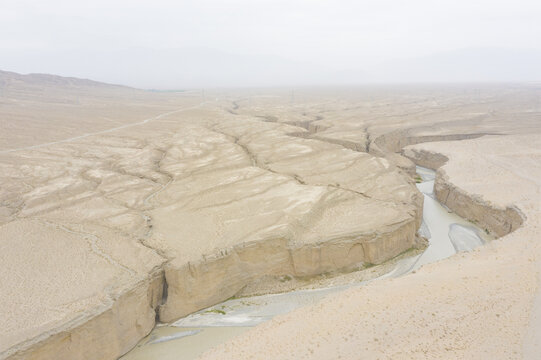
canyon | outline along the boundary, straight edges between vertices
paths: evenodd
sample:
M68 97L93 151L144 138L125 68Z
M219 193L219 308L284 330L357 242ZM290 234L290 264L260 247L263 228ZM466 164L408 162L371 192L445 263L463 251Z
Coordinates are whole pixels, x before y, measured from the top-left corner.
M4 325L0 330L0 359L116 359L130 350L160 322L170 322L238 295L258 283L278 284L285 277L301 280L351 273L383 264L406 252L427 246L418 231L422 221L423 196L415 186L416 164L436 170L434 196L443 204L501 240L421 268L406 277L381 280L328 297L321 302L275 318L204 354L205 358L327 358L333 353L348 358L364 348L366 356L416 358L428 353L437 356L516 358L536 350L538 330L535 326L538 259L539 180L541 124L540 87L533 85L481 85L381 86L350 88L265 89L153 92L78 79L0 72L0 192L0 307ZM392 327L398 321L409 326Z

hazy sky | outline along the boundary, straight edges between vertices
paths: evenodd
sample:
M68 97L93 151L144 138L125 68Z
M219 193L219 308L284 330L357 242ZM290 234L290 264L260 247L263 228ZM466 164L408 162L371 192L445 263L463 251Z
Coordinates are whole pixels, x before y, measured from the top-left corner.
M451 63L460 62L465 53L475 54L480 48L483 57L507 57L503 64L495 64L495 80L513 80L513 71L501 79L497 79L500 66L514 67L516 61L528 60L529 65L534 66L532 54L541 54L541 0L500 1L496 0L376 0L368 1L336 0L332 1L304 0L199 0L195 1L133 0L94 0L90 1L62 0L33 1L25 0L0 0L0 69L21 72L45 72L85 77L146 87L164 87L272 84L278 73L279 82L311 79L326 82L349 80L378 79L374 74L394 67L396 60L420 58L419 63L450 54L451 59L458 56L461 60L447 60ZM269 69L270 76L264 77L265 69Z

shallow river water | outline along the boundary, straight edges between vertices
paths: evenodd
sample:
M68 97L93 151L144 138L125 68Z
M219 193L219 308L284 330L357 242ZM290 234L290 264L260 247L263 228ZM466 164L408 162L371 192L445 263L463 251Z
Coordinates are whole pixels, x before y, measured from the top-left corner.
M248 297L229 300L185 317L170 324L160 324L132 350L121 359L126 360L154 359L159 360L180 360L196 358L205 351L238 335L256 325L269 320L273 317L316 302L328 295L355 286L362 286L363 282L353 284L309 290L298 290L285 293ZM417 166L417 172L423 180L416 185L424 195L423 224L418 232L429 240L429 245L423 253L399 260L389 272L373 280L390 277L397 277L415 270L425 264L443 259L461 251L469 251L491 239L481 229L448 210L436 200L433 192L435 171Z

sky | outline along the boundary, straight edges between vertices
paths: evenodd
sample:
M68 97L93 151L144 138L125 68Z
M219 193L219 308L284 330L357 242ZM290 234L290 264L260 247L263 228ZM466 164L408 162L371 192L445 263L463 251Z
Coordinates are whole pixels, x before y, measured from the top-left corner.
M496 0L369 0L196 0L192 1L140 0L54 0L40 1L18 0L0 0L0 69L24 73L38 72L80 77L147 88L169 88L231 86L263 86L406 81L541 81L541 0L500 1Z

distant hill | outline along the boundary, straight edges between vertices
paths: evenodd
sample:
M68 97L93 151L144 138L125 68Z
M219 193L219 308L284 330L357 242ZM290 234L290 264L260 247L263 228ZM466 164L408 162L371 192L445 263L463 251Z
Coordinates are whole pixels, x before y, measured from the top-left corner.
M111 88L126 88L125 86L108 84L87 79L83 79L72 77L65 77L56 75L35 73L36 74L21 74L13 72L0 70L0 86L6 87L11 86L40 86L63 87L88 87Z
M125 47L101 53L93 53L82 50L75 52L53 52L29 53L19 56L29 60L37 56L42 60L40 70L49 73L72 75L143 88L152 89L177 89L215 87L301 85L323 84L333 81L336 75L332 69L310 63L299 62L273 55L257 54L241 54L207 48L192 48L156 49L136 47ZM33 68L30 61L26 64L11 59L8 55L0 59L0 67L18 64L11 68ZM61 56L63 64L57 63Z
M299 62L273 55L231 53L215 49L201 48L157 49L126 47L102 53L92 53L82 50L77 52L28 54L25 58L31 59L38 56L43 60L41 71L90 78L147 89L184 89L222 87L306 86L315 85L360 85L370 83L451 82L541 82L541 51L522 49L494 48L470 48L436 53L422 57L394 59L376 65L340 70L332 69L329 64L321 63L316 59L312 62ZM19 82L30 84L92 88L106 86L110 88L115 86L90 80L41 74L18 75L14 73L0 72L0 82ZM1 59L0 67L15 61L8 56ZM58 56L64 59L63 65L58 63Z

